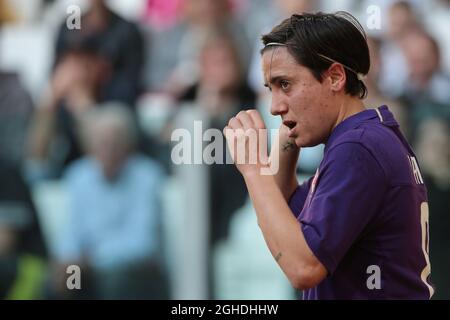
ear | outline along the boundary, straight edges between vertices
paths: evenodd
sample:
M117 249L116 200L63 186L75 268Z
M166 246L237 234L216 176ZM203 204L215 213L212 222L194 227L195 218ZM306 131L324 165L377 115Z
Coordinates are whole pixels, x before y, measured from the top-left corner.
M330 86L332 91L337 92L338 92L344 89L346 81L346 77L345 70L342 64L336 63L332 63L334 64L331 64L327 71L325 76L330 79Z

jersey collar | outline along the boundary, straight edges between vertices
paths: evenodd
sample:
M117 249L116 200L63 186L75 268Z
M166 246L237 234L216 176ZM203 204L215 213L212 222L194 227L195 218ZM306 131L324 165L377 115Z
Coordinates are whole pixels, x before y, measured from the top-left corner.
M356 128L363 123L369 122L373 122L375 124L381 123L386 126L391 127L398 127L399 125L395 119L393 115L386 105L383 105L375 109L367 109L362 111L347 118L337 125L332 132L328 140L325 145L325 151L331 146L334 140L342 134L349 130Z

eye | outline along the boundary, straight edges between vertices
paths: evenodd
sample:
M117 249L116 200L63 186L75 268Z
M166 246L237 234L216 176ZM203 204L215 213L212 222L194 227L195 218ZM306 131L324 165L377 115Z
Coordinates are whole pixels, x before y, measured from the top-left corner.
M281 80L280 82L280 86L282 90L287 91L289 89L289 85L290 85L288 81L284 80Z

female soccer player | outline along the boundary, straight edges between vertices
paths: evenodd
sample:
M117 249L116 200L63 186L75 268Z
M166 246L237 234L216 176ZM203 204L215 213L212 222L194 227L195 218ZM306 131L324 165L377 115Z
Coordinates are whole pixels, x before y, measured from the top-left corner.
M270 251L294 287L303 290L305 299L430 299L434 288L429 284L430 264L428 253L428 213L427 194L415 155L401 133L397 122L386 106L366 110L362 100L367 93L363 80L370 67L369 52L363 27L350 15L341 11L335 14L310 14L294 15L284 21L263 37L262 61L265 83L272 93L271 113L282 117L278 145L273 146L271 157L279 153L279 170L271 175L260 174L269 165L263 156L253 163L249 161L236 161L240 143L245 146L245 153L258 152L249 142L250 132L266 128L257 110L242 111L230 120L224 131L238 169L244 177L252 201L257 213L258 222ZM300 148L314 146L322 143L326 144L323 159L314 177L299 186L295 174ZM267 144L266 137L257 139L259 145ZM229 134L240 130L241 134Z

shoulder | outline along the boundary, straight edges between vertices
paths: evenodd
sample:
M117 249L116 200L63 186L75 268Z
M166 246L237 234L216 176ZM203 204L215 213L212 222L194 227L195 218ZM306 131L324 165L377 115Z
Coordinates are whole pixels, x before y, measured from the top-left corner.
M128 36L141 36L141 33L137 24L126 19L119 15L115 13L111 12L111 26L117 28L117 30L121 30L121 32Z
M390 184L398 184L402 181L407 181L409 176L408 153L407 148L391 128L380 124L366 123L358 127L343 134L334 144L330 149L331 154L338 154L346 161L355 161L355 157L352 159L342 154L351 150L353 155L358 155L365 158L367 162L366 166L376 169L380 168L384 175L390 182Z
M406 149L402 142L392 128L381 123L377 122L368 121L360 124L358 127L348 131L338 138L334 145L335 146L341 143L351 142L356 143L367 149L378 161L391 161L393 156L397 156L400 154L404 154Z
M145 155L141 154L136 154L131 156L128 162L128 165L133 175L135 175L146 179L150 178L155 179L162 179L164 175L164 171L161 165L156 161Z
M395 134L390 128L379 123L367 122L361 124L356 128L349 130L341 135L333 144L332 148L333 148L340 144L345 143L356 143L362 146L371 151L375 151L378 149L395 149L402 145L398 138Z
M161 165L157 162L145 155L139 154L135 154L129 158L126 169L125 178L127 182L134 188L138 188L136 194L143 194L147 197L151 194L158 194L163 187L165 180L165 174Z
M363 165L380 165L377 156L373 153L370 145L360 139L346 139L340 141L327 150L324 158L325 162L341 163L348 165L355 165L358 161Z
M67 177L73 176L81 174L88 173L93 170L95 166L94 161L91 157L86 156L74 161L69 165L65 171L64 175Z
M92 184L93 180L97 175L97 171L95 163L93 159L87 156L75 161L69 165L66 169L63 174L63 178L68 186L74 186L82 184L84 185L88 185Z
M368 132L367 128L361 127L346 132L335 141L326 151L323 163L323 170L330 166L334 170L357 173L359 175L362 173L374 176L378 176L387 179L388 174L383 163L385 161L379 152L380 148L379 144L383 141L382 137L377 133Z
M374 151L376 145L380 142L380 138L377 133L369 132L374 130L368 130L364 127L359 127L348 131L344 133L335 140L332 145L329 146L326 152L326 157L334 156L338 155L340 159L341 158L348 159L352 155L362 155L366 157L376 158Z

